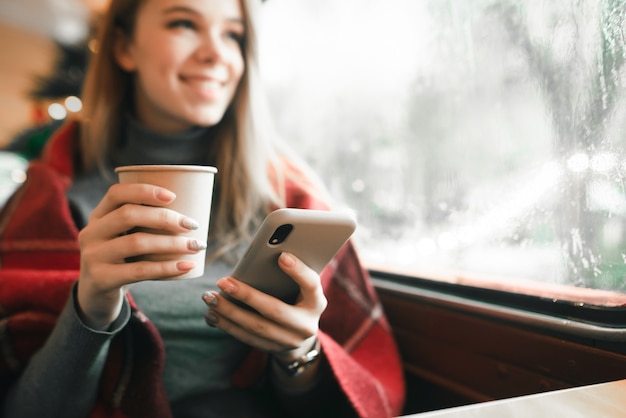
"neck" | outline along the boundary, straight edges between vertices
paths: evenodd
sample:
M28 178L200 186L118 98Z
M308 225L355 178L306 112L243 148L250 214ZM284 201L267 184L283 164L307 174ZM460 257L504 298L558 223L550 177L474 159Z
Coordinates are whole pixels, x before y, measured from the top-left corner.
M213 129L204 127L195 127L186 131L170 134L163 134L149 130L141 125L133 117L126 117L123 133L124 137L118 144L112 154L111 160L115 166L126 165L155 164L180 164L201 165L212 164L209 157L213 136Z

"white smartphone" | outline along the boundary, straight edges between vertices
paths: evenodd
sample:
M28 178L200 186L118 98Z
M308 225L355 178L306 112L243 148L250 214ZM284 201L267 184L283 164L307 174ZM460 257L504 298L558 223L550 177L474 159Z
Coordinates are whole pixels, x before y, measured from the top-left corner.
M270 212L260 226L243 256L233 270L233 277L283 301L293 304L299 292L299 286L278 267L278 256L284 251L292 253L319 274L356 230L356 220L350 213L339 211L328 211L286 208Z

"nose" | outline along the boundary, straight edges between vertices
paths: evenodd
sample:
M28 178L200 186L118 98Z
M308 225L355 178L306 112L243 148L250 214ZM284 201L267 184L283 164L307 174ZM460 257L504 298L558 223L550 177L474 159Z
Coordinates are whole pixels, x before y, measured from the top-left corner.
M212 31L208 31L201 39L196 52L196 56L200 61L213 63L222 61L225 59L227 52L225 44L219 33L215 33Z

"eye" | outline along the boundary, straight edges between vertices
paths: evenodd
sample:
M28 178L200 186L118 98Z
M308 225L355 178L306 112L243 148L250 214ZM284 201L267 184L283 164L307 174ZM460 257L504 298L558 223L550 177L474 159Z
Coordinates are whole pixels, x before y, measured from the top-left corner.
M242 33L237 31L228 31L225 35L225 37L234 41L242 48L245 42L245 34Z
M245 37L241 34L233 31L226 33L226 36L238 42L242 42L244 38Z
M178 19L172 21L167 24L167 27L173 29L177 28L190 29L196 29L196 27L195 23L190 20L186 19Z

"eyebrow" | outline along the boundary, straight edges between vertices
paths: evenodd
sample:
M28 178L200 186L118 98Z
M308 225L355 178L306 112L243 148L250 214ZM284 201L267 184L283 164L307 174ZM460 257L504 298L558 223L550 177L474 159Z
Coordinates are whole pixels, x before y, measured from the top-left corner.
M162 14L166 15L179 12L195 14L196 15L203 15L195 9L185 6L173 6L164 10ZM239 23L245 25L243 18L237 17L231 17L226 20L236 23Z

